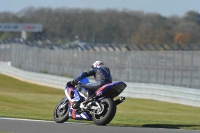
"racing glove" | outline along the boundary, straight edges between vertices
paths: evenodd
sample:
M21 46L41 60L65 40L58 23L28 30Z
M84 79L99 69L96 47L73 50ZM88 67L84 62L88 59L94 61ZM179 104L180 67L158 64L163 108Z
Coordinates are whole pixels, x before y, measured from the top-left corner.
M77 86L76 84L76 88L79 92L80 90L81 92L82 86L81 82L78 82Z
M75 86L75 85L79 84L78 83L75 79L71 81L71 84Z

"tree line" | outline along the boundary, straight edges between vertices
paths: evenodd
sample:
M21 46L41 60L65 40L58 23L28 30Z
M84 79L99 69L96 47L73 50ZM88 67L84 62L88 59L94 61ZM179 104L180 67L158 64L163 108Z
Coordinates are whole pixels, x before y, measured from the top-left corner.
M28 40L41 39L45 40L47 39L59 43L63 43L73 41L76 39L90 43L94 44L101 43L131 44L165 44L170 43L172 44L177 43L181 44L188 43L200 43L200 14L195 11L189 11L185 13L182 17L175 15L167 17L163 16L158 13L144 13L143 11L125 10L120 11L115 9L96 10L92 9L87 9L57 8L53 9L48 7L42 8L29 7L17 12L0 12L0 23L41 23L43 26L43 32L35 34L36 33L28 33ZM11 32L0 32L0 39L2 40L10 38L18 37L21 33Z

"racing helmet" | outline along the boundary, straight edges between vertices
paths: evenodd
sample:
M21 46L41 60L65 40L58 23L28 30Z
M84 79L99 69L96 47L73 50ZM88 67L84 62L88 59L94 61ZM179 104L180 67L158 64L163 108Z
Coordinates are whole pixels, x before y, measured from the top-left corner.
M105 67L104 63L101 61L95 61L92 66L92 68L96 68Z

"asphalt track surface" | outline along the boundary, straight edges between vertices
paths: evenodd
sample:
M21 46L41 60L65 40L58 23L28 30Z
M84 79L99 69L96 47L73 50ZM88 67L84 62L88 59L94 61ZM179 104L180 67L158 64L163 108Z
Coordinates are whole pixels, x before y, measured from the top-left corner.
M92 124L76 123L72 122L68 122L60 124L52 121L29 120L25 119L2 118L0 118L0 119L0 132L17 133L199 133L200 131L180 130L174 129L154 128L130 127L110 126L99 126Z

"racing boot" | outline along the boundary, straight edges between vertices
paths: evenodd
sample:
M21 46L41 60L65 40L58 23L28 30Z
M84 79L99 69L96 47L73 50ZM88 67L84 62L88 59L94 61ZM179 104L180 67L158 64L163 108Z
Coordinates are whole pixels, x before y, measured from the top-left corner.
M82 102L78 101L74 101L72 104L72 108L76 110L78 110L80 107L80 103Z

